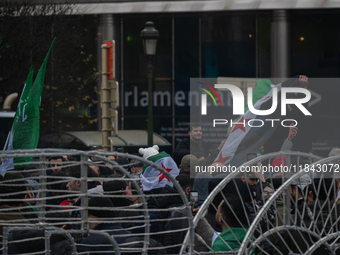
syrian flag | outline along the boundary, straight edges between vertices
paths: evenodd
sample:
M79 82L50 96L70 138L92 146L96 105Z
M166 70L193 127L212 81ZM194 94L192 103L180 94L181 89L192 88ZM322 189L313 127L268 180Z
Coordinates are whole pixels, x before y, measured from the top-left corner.
M295 82L299 80L295 78L290 79L277 85L273 85L269 80L261 80L257 83L253 93L253 100L254 108L258 110L266 110L271 108L272 104L272 96L273 88L277 88L278 96L277 94L278 106L274 113L267 115L257 115L253 113L248 109L248 105L246 105L246 111L234 125L224 145L216 158L214 163L219 162L225 165L229 165L238 167L246 161L247 153L256 152L271 136L282 120L281 111L281 87L296 87L299 85ZM249 124L253 126L260 126L263 122L263 126L259 127L250 127ZM276 121L264 121L271 119ZM256 121L252 121L252 119L256 119Z
M39 138L40 120L40 108L41 98L44 82L46 66L47 64L50 52L56 39L54 39L43 63L40 68L33 85L32 86L33 76L33 67L31 67L21 96L18 105L16 113L10 134L8 145L6 150L29 149L33 149L37 148ZM0 173L3 177L7 170L28 166L30 164L24 164L32 161L32 157L26 157L24 158L5 158L0 167Z
M172 188L173 184L169 178L158 170L148 165L144 164L143 172L140 175L143 188L146 191L163 187L166 185L170 185ZM179 174L179 170L175 162L170 155L163 151L155 155L148 157L147 160L151 161L161 167L169 173L175 178Z

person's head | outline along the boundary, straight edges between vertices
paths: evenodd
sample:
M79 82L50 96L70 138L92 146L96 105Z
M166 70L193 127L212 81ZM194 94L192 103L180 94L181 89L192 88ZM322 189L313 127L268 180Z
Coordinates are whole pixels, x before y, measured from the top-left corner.
M117 157L119 158L115 161L119 164L118 165L122 166L125 170L130 171L128 164L129 166L129 160L127 158L121 157ZM116 169L116 167L113 168L115 174L119 174L123 175L123 174L120 170Z
M183 157L181 161L180 168L181 172L185 171L186 172L190 173L191 170L193 174L195 171L195 167L199 165L199 163L197 157L191 154L188 154Z
M116 161L118 158L118 156L110 155L108 156L107 157L107 158L113 161ZM110 164L111 163L106 163L109 168L112 169L114 168L114 165Z
M127 158L119 157L116 161L118 165L114 165L112 169L114 173L114 174L118 175L123 176L124 174L122 170L123 169L129 171L129 167L126 165L129 165L129 162Z
M62 207L52 207L45 215L46 219L46 223L59 227L63 229L69 229L69 226L64 222L68 222L69 217L70 219L70 215L69 211L68 211Z
M39 176L39 172L40 172L36 166L37 165L31 164L30 165L25 167L23 172L22 173L24 177L34 177L35 180L40 180L35 178L35 177Z
M271 164L274 170L274 173L271 173L271 178L281 178L283 173L281 169L282 169L282 166L286 166L286 157L284 156L282 157L278 157L274 158Z
M110 172L110 168L107 166L99 166L99 170L98 173L99 177L108 177Z
M132 159L130 163L132 164L131 171L132 174L140 174L143 170L143 164L142 162L135 159Z
M202 128L200 123L191 123L189 127L189 135L191 140L195 142L199 142L202 138Z
M307 174L303 174L303 175L293 181L290 186L290 193L292 198L295 199L295 198L299 199L303 197L304 197L303 192L307 186L308 187L311 183L311 179L309 175Z
M27 186L29 185L26 181L22 180L25 178L21 175L22 174L16 173L7 172L3 178L2 183L0 186L0 192L1 204L13 207L18 207L25 202L24 201L24 200L27 193ZM13 196L14 193L18 193L14 195Z
M91 148L91 152L92 151L104 152L104 150L102 146L92 146ZM97 158L98 157L91 156L90 158L92 162L95 162L102 161L101 159Z
M340 148L333 148L329 153L328 157L339 156L340 154ZM340 164L340 159L336 160L335 160L331 163L336 164Z
M55 157L51 157L49 161L50 163L50 167L52 170L53 171L58 171L62 170L63 162L65 161L63 157L61 156L57 156Z
M193 179L190 178L190 175L186 174L179 174L176 178L176 179L187 196L189 195L191 190L193 190Z
M72 180L67 183L66 187L71 191L80 191L81 189L81 182L80 178L81 178L80 166L78 165L74 166L71 166L69 169L68 175L69 177L73 177L78 179L80 180ZM94 178L99 176L90 168L87 169L87 174L88 178ZM98 182L96 181L88 181L88 189L90 189L96 187Z
M242 181L247 183L250 187L255 188L256 188L258 182L258 178L256 177L254 173L247 173L243 175L242 174L241 179Z
M128 185L128 183L126 181L119 179L116 180L112 180L107 182L103 182L103 186L104 194L110 196L109 198L114 205L117 206L125 205L127 203L123 202L128 198L124 198L122 195L126 192L126 188ZM110 176L110 178L121 178L121 175L113 175L115 176Z
M109 198L105 197L90 197L88 203L89 208L88 212L89 228L93 229L97 226L102 222L103 218L113 218L114 216L114 211L109 209L114 206Z
M222 200L219 205L215 217L216 222L222 229L222 231L228 228L235 227L233 228L239 227L239 228L243 227L247 225L247 216L243 206L242 201L238 196L231 194L227 194L225 195L226 201Z
M337 182L335 179L331 178L314 178L311 185L309 185L310 194L313 198L313 201L317 199L321 201L329 200L330 201L334 201L334 197L338 194L336 194L337 190Z

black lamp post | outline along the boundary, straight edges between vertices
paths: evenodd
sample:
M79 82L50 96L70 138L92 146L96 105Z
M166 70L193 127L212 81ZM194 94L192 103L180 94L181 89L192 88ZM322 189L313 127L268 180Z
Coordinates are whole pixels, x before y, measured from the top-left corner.
M156 51L157 38L159 37L159 32L154 27L154 23L150 21L149 21L145 23L145 28L142 30L140 35L143 41L144 51L145 55L151 56L155 55ZM153 99L152 95L153 89L152 91L153 75L153 67L151 63L151 61L149 61L149 63L147 67L148 89L148 119L147 123L148 139L148 145L149 147L153 146Z

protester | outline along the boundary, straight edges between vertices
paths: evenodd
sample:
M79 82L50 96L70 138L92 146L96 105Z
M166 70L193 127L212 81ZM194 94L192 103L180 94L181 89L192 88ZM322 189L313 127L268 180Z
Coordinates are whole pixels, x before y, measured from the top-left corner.
M121 179L122 175L113 175L109 178L117 178L117 180L109 181L103 183L104 195L108 195L113 205L117 208L122 208L119 210L115 211L115 217L123 219L127 219L127 221L122 223L122 228L127 228L131 227L133 223L129 220L132 219L141 213L137 210L133 211L127 210L126 211L127 207L131 207L134 203L134 201L139 197L124 197L124 195L131 195L131 192L129 190L129 183Z
M37 253L41 254L46 251L45 232L47 230L36 228L27 229L11 231L8 238L9 242L8 253L11 254L20 254ZM49 239L50 253L52 255L72 255L72 250L70 241L66 239L65 235L59 234L52 234ZM58 208L52 208L50 212L46 214L46 222L54 225L63 229L67 229L67 225L65 224L60 225L61 222L64 223L70 218L70 214L65 210L57 207Z
M215 231L214 230L205 219L200 220L197 225L196 230L208 244L212 244L212 248L214 252L223 251L232 251L239 248L246 234L248 229L243 226L247 226L247 217L242 204L242 200L238 197L234 195L230 194L225 195L226 200L222 200L219 204L215 219L217 224L219 225L222 231L220 234L215 237L214 235Z
M177 144L176 148L174 152L174 156L175 162L179 165L183 156L187 155L188 154L192 154L198 158L198 161L204 160L206 155L205 156L205 151L202 145L202 128L200 123L195 122L190 124L188 130L189 138L185 138Z
M194 174L195 172L195 167L200 165L199 164L197 157L191 154L187 154L189 155L186 155L182 158L180 166L180 173L183 174L189 174L190 176L190 173Z
M67 194L68 187L67 186L67 182L65 182L65 177L67 177L67 174L63 171L56 171L52 173L48 179L49 184L47 188L49 189L49 191L46 195L47 199L46 200L46 205L51 206L56 206L62 204L66 206L70 205L68 199L64 196ZM48 210L51 207L47 207Z
M177 244L182 244L187 230L179 231L177 230L186 229L189 225L187 218L187 213L185 208L171 212L171 214L169 217L170 221L166 225L164 230L169 231L163 235L163 242L164 246L178 245L178 246L167 249L168 254L178 254L181 247ZM193 189L193 184L192 180L189 175L185 174L181 174L176 177L176 179L189 200L190 191Z
M55 171L59 171L63 169L63 162L66 160L61 156L57 156L55 157L51 157L49 161L50 161L50 167L53 172Z
M159 148L156 144L152 147L146 148L139 148L139 153L144 156L142 157L152 162L162 168L167 172L174 178L179 174L179 170L176 164L170 155L165 152L159 152ZM161 191L163 187L167 185L171 187L174 185L167 176L151 166L145 165L144 170L141 175L141 181L144 191L148 191L157 192Z
M138 174L142 173L143 169L143 163L140 161L133 159L132 159L130 163L132 165L131 169L131 173L136 175L140 175Z
M81 182L80 165L71 166L69 170L69 177L77 178L74 180L70 180L66 186L71 193L69 199L69 206L81 207L81 200L80 193L82 180ZM103 190L102 185L99 184L98 181L92 181L87 179L87 184L88 188L87 193L90 194L98 194L103 195ZM81 225L79 221L81 217L81 210L73 210L70 217L75 219L74 223L72 227L75 229L80 229ZM78 243L82 241L85 237L87 233L81 233L79 234L73 234L74 240ZM91 168L87 168L87 177L90 178L98 178L98 176Z
M26 218L24 214L20 208L26 202L24 201L27 191L26 187L27 183L22 179L24 179L22 175L17 173L7 172L4 177L0 186L0 198L1 202L0 211L0 222L3 224L0 224L0 239L2 244L3 229L4 227L17 226L29 225L30 223Z
M112 202L107 198L103 197L91 197L88 202L89 208L88 215L89 225L89 229L98 231L105 232L109 235L114 237L115 241L119 244L124 242L131 234L131 232L123 229L120 223L107 223L105 219L111 219L112 220L115 216L113 210L110 210L113 206ZM109 240L105 237L99 234L93 233L83 240L77 248L78 253L84 252L88 252L89 255L100 254L100 253L111 254L115 254L113 246ZM107 251L112 251L111 253Z

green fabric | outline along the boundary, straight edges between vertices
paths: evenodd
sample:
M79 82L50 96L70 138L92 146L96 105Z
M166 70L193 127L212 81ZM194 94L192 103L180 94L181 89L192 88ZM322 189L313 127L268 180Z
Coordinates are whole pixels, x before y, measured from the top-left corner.
M12 127L13 147L14 150L19 149L35 149L37 146L39 138L40 120L40 109L41 97L44 83L45 73L46 67L51 50L56 39L54 39L42 65L41 66L33 85L32 86L33 74L33 67L31 67L26 83L24 90L20 99L16 113L15 119ZM25 158L14 158L14 163L23 163L32 161L32 157ZM28 165L17 165L16 168L27 166Z
M267 95L271 89L271 85L275 85L272 82L266 79L262 79L257 82L252 94L252 99L253 105L260 99ZM247 102L245 105L245 111L243 112L247 112L249 108L248 105L248 99Z
M266 95L268 94L271 89L271 85L274 85L270 80L266 79L260 79L256 84L254 89L252 93L252 102L254 106L255 104L255 103ZM249 110L248 103L248 99L246 99L246 103L244 107L244 113L245 113ZM241 119L243 115L242 115L238 117L237 121ZM231 128L229 132L228 136L232 130Z
M225 230L215 239L212 248L215 252L220 251L229 251L237 249L239 249L242 242L248 230L249 229L243 228L229 228ZM223 239L230 247L230 248L221 240ZM236 237L237 239L234 238Z
M155 155L148 157L147 160L152 161L154 163L155 163L162 158L167 157L171 157L170 155L163 151ZM142 175L146 169L147 168L150 166L146 164L143 165L143 170Z

